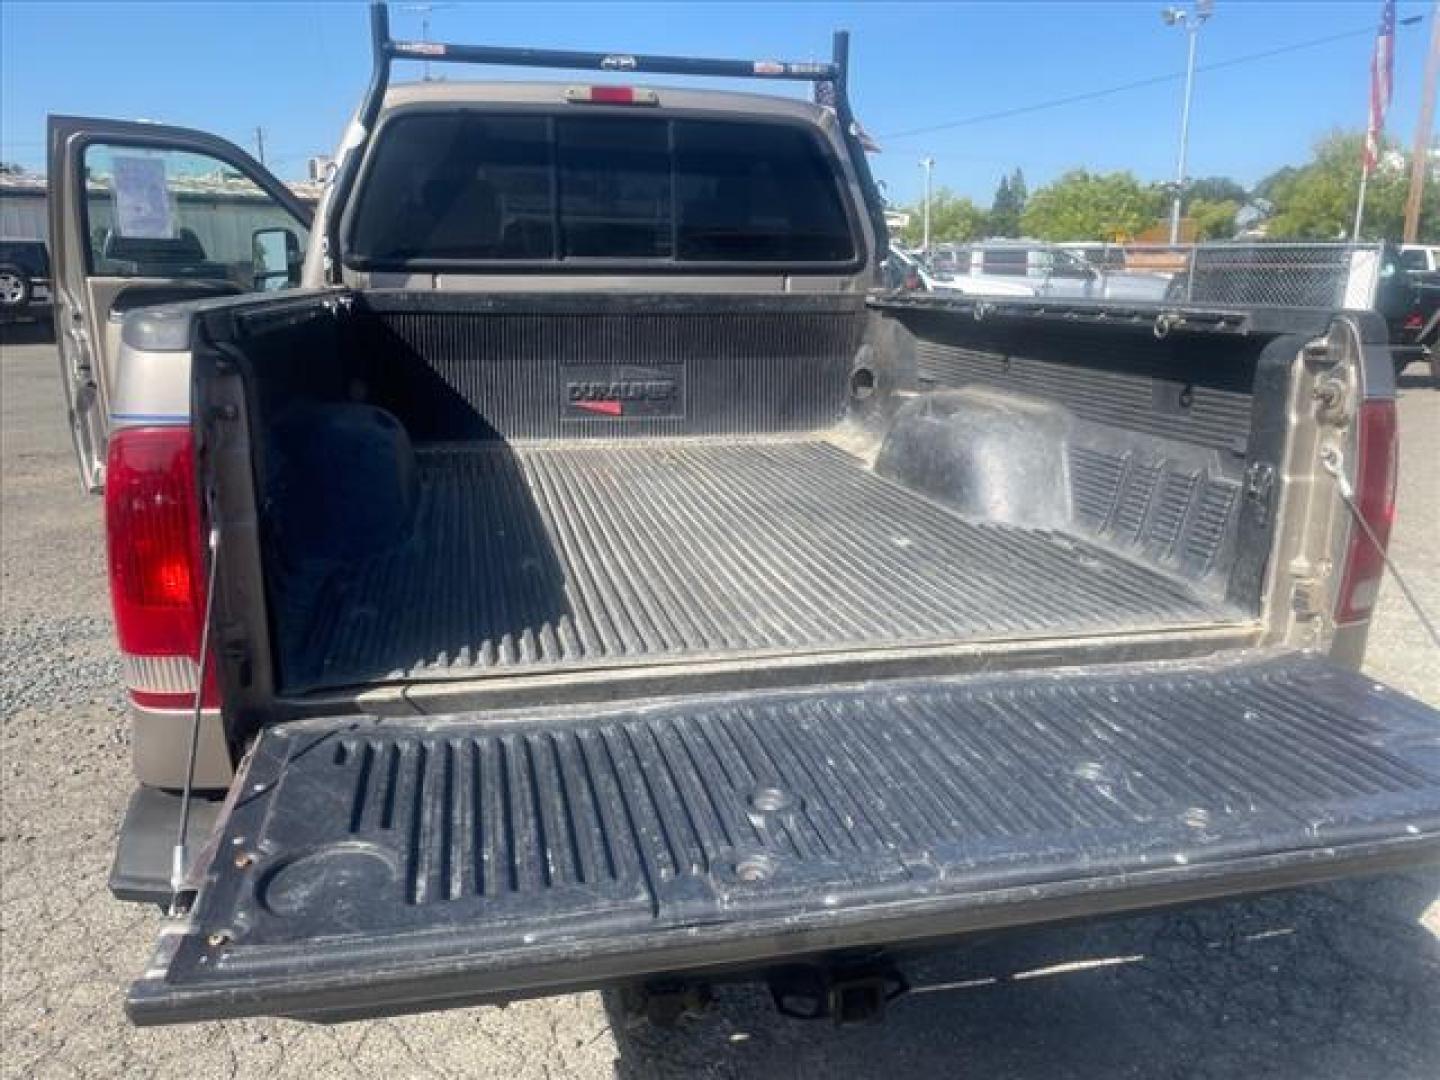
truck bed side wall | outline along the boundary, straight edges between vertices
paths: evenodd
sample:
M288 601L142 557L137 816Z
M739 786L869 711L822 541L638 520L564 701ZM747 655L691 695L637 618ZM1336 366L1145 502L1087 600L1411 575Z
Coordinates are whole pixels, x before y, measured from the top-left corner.
M926 398L930 411L945 410L953 449L947 462L930 470L955 480L973 474L989 475L990 502L1030 503L1032 515L1142 558L1210 589L1249 613L1258 611L1273 516L1244 494L1247 476L1268 465L1275 469L1283 455L1289 373L1304 335L1177 334L1157 340L1150 327L1009 319L978 320L951 311L885 311L881 339L896 368L895 382ZM1025 416L1017 423L1012 414L1023 404ZM1049 511L1033 504L1046 499Z

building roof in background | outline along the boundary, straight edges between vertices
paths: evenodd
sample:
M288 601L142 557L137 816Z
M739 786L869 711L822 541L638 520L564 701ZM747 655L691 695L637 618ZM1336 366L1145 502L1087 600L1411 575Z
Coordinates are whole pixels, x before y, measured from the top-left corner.
M170 178L170 187L177 192L198 195L244 195L256 190L250 181L236 175L220 173L208 176L182 176ZM46 177L33 173L16 173L0 172L0 195L46 195ZM312 203L318 201L323 190L323 184L310 181L286 181L286 185L297 198ZM91 187L95 190L108 190L108 177L102 176L93 181Z

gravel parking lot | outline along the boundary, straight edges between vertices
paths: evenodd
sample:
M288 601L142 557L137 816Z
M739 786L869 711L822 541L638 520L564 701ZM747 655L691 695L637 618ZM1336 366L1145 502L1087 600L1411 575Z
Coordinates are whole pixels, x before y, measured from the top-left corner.
M0 1064L4 1077L223 1076L547 1077L972 1075L985 1077L1214 1076L1426 1078L1440 1073L1440 871L1368 880L1171 913L981 940L925 960L910 972L924 989L896 1006L884 1026L841 1030L777 1018L760 989L726 988L708 1016L670 1032L624 1030L610 996L598 994L327 1028L276 1020L145 1031L130 1028L120 1008L124 986L145 961L160 916L153 910L113 902L104 888L111 847L132 781L103 576L99 503L78 491L51 347L13 328L0 356L3 439L3 650L0 654ZM1402 495L1393 553L1433 612L1440 612L1440 477L1440 394L1416 368L1402 383ZM1369 648L1374 675L1440 705L1440 663L1391 585Z

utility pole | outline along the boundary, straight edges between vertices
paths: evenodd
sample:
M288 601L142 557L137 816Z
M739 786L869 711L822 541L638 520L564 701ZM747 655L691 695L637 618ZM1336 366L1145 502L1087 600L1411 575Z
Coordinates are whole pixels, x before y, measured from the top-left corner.
M254 128L257 147L257 154L260 164L266 165L266 158L263 128L258 125Z
M1418 238L1419 221L1424 187L1431 162L1437 82L1440 77L1440 0L1436 1L1432 13L1432 32L1425 70L1422 99L1412 155L1411 173L1403 227L1403 243L1414 244Z
M922 250L928 254L931 246L931 214L932 192L932 178L935 159L928 156L920 160L920 164L925 171L925 179L923 209L923 229Z
M1213 0L1197 0L1191 10L1171 6L1161 11L1162 19L1167 26L1179 26L1185 29L1188 38L1187 63L1181 115L1179 146L1175 186L1170 215L1169 241L1171 245L1179 244L1182 207L1186 178L1188 142L1197 48L1198 31L1213 13Z

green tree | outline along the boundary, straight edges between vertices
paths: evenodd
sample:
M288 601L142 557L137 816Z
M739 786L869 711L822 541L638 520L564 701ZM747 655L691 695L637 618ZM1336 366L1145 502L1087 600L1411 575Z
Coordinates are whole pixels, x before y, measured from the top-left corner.
M1185 217L1191 220L1195 228L1195 239L1202 240L1231 239L1236 233L1236 216L1244 204L1232 199L1215 200L1200 198L1187 200L1184 206Z
M1029 198L1022 217L1024 235L1055 241L1091 239L1108 240L1130 236L1153 224L1159 216L1164 197L1162 188L1144 186L1129 172L1098 174L1081 169L1066 173L1050 184L1040 188Z
M970 199L957 195L943 187L933 191L931 203L931 243L970 240L987 234L987 215ZM905 209L909 216L909 223L900 234L907 246L916 247L923 241L924 203L918 203Z
M1191 199L1208 203L1233 202L1241 206L1248 202L1250 197L1243 185L1228 177L1216 177L1196 178L1187 184L1185 193L1187 205Z
M1269 201L1273 199L1276 190L1290 181L1300 171L1296 166L1286 165L1269 174L1256 185L1253 192L1254 197Z
M1011 230L1019 228L1018 214L1014 213L1008 175L1002 177L994 195L989 216L989 224L994 236L1013 236L1017 234Z
M1022 171L1017 167L1010 175L1002 177L994 197L989 217L989 227L990 235L1001 237L1019 237L1021 221L1027 198L1027 189Z
M1360 133L1336 131L1317 142L1311 162L1287 173L1282 170L1265 181L1265 196L1274 204L1274 213L1267 223L1267 235L1274 239L1334 240L1348 237L1352 228L1360 181L1360 166L1364 135ZM1408 163L1402 168L1382 160L1369 178L1361 239L1401 239L1409 174ZM1430 243L1440 237L1440 185L1427 184L1421 208L1420 237Z

